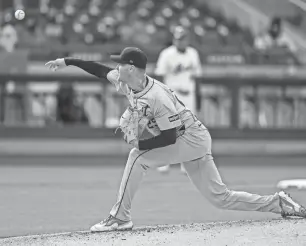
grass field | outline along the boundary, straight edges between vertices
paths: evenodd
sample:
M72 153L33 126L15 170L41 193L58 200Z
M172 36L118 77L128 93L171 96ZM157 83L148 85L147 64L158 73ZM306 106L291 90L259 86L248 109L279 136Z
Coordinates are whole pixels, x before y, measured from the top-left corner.
M0 157L0 237L82 230L88 230L90 226L107 216L110 209L115 201L125 162L124 158L120 157L116 158L81 157L73 158L64 157L54 158L40 157L26 158L22 157L10 158ZM168 175L162 175L153 170L150 170L134 200L132 214L135 226L148 225L237 220L246 219L265 219L278 218L278 215L255 212L226 211L215 208L208 203L191 184L186 176L181 174L175 166ZM263 194L269 194L277 191L276 185L279 180L291 178L306 178L306 168L305 157L254 157L219 157L215 158L223 179L230 188ZM292 195L306 205L306 191L291 190Z

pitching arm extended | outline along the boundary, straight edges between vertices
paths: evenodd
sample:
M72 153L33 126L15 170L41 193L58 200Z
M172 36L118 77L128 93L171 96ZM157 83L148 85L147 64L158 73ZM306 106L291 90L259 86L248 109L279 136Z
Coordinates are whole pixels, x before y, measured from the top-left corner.
M72 65L80 68L86 72L91 74L99 78L103 78L107 79L107 74L113 69L109 67L98 62L92 61L85 61L81 59L66 57L68 58L64 58L65 64L68 66Z

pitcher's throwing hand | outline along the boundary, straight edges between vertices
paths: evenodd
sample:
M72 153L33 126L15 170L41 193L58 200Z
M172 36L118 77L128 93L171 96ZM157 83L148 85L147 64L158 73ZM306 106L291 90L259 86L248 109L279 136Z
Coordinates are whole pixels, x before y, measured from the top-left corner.
M49 67L49 69L53 71L58 71L56 70L61 69L65 67L66 67L65 61L64 58L60 58L52 61L47 62L45 65Z

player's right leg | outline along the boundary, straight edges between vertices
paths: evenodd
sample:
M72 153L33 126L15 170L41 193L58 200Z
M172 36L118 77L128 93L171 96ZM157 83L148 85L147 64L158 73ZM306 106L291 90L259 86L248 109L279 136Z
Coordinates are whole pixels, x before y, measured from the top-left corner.
M289 195L282 191L271 195L262 195L254 194L242 191L238 191L230 190L223 182L211 155L206 155L206 157L185 163L185 167L189 177L198 190L215 206L222 209L233 210L248 211L271 212L279 214L283 217L290 216L306 217L306 212L305 208L291 198Z

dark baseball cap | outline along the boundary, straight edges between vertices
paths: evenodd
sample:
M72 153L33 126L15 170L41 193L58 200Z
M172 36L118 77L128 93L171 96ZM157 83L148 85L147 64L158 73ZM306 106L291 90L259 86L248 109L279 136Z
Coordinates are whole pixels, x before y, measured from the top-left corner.
M129 64L142 69L145 69L147 64L147 57L145 53L143 51L136 47L127 47L122 51L120 55L111 55L110 58L113 61L120 64Z

